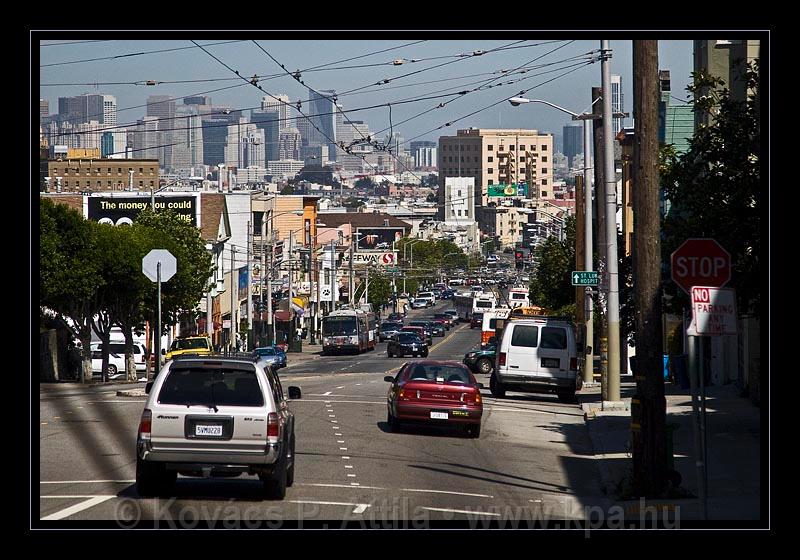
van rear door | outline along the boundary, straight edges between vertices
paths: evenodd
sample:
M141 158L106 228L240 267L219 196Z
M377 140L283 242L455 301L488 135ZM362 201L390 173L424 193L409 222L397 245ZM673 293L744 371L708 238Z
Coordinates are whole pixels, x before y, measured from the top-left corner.
M537 351L539 327L535 325L512 323L509 325L511 332L504 336L504 341L509 340L508 346L502 350L506 352L507 375L527 375L532 376L537 374Z
M538 352L538 359L536 365L539 371L539 375L554 378L568 378L572 375L569 370L570 361L568 332L566 326L543 325L540 329L540 338Z

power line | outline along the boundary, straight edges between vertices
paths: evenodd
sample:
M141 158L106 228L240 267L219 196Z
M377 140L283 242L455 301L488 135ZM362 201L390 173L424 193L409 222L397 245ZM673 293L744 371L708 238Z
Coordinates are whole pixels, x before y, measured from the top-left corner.
M40 65L41 68L66 65L105 60L111 60L129 57L176 51L197 48L190 46L185 47L178 47L167 49L163 49L151 51L145 51L97 58L63 62ZM205 46L210 46L242 42L244 40L232 40L230 41L226 41L209 44Z
M87 43L103 42L107 42L109 40L86 40L82 41L63 42L55 43L40 43L40 48L45 47L65 45L71 45Z

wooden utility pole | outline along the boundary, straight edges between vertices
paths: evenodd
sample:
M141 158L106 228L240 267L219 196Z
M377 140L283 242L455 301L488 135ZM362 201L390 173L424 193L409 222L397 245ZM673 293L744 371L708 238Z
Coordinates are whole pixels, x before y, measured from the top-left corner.
M666 411L664 391L662 350L661 261L658 161L658 112L659 96L658 73L658 45L656 40L635 40L633 44L633 86L635 117L633 167L634 236L636 260L634 274L635 299L636 355L634 375L637 383L636 397L632 400L631 421L633 446L634 488L639 496L655 497L663 495L667 480L666 434L665 429Z
M585 215L585 198L583 180L583 176L579 175L575 177L576 184L575 195L576 207L575 205L576 227L576 232L575 270L585 270ZM585 288L580 286L576 288L576 322L579 326L585 323ZM585 345L592 345L584 337L583 340Z
M605 190L603 157L604 151L604 145L602 110L602 103L596 101L601 97L602 89L598 87L592 87L593 113L598 116L592 121L593 129L593 145L595 157L594 173L595 183L595 199L596 203L593 208L595 215L593 222L596 249L594 253L597 257L597 269L600 274L601 283L598 287L598 292L602 291L603 279L607 273L606 268L607 249L606 238L606 231ZM607 318L605 309L601 302L598 307L600 332L598 337L600 345L599 352L594 352L600 356L601 374L601 396L603 401L608 401L608 357L607 334ZM598 302L605 301L598 298Z

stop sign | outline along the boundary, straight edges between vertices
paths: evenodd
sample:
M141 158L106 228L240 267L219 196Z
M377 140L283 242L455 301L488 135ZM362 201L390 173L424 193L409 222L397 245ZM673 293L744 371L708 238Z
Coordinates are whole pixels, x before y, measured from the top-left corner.
M731 278L731 258L729 253L712 238L694 238L687 240L671 254L671 264L672 280L688 294L692 286L702 286L723 287Z

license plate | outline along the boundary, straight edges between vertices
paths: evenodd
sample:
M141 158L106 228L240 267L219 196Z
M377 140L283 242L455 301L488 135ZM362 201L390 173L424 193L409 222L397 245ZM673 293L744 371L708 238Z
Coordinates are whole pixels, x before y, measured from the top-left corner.
M554 368L558 368L560 363L559 359L553 358L542 358L542 367Z
M448 413L446 412L439 412L434 411L430 412L430 418L433 419L448 419Z
M195 435L200 436L223 436L223 430L221 425L197 425Z

